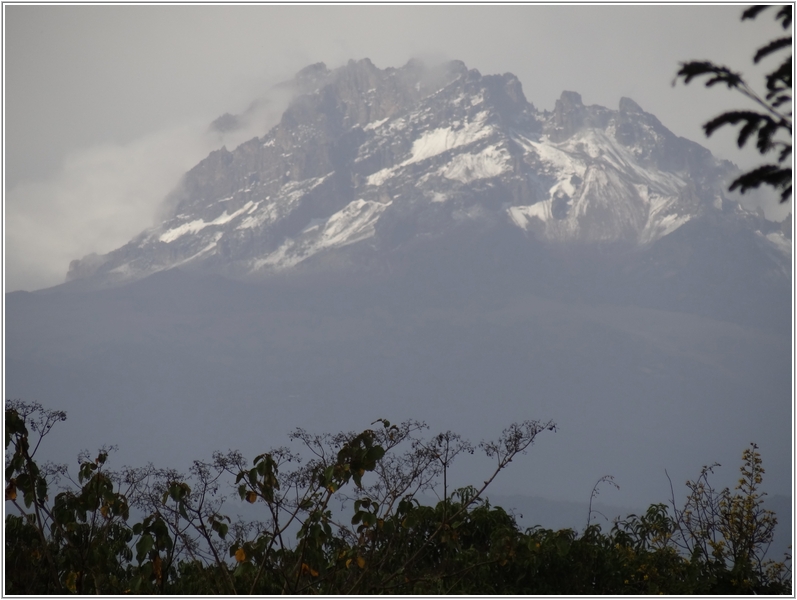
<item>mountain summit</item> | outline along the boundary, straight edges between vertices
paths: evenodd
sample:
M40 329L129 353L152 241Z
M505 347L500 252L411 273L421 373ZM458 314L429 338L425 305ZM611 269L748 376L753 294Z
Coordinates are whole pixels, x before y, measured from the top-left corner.
M766 269L787 273L791 244L774 226L729 200L723 191L735 168L695 143L675 135L631 99L621 98L618 110L584 105L578 92L564 91L551 112L537 110L525 97L520 81L512 74L483 76L457 60L431 69L418 61L381 71L366 58L331 71L320 63L301 70L290 84L297 94L274 129L233 149L216 150L185 175L177 189L165 199L167 219L104 256L91 255L71 263L66 280L87 279L102 287L128 282L177 266L239 278L260 279L274 273L317 268L354 268L383 263L423 239L437 239L467 228L473 237L485 232L521 233L528 241L563 247L619 246L643 251L691 223L703 228L743 229L754 235L759 251L770 257ZM235 127L236 118L226 114L225 127Z

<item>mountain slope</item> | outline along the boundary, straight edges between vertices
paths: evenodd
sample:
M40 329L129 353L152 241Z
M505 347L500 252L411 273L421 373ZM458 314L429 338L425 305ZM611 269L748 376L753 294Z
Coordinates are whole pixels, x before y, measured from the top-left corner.
M587 498L594 480L608 473L616 476L623 490L616 502L643 505L669 497L665 467L676 482L694 476L708 461L724 464L732 486L741 450L752 440L760 444L771 490L788 494L791 470L790 337L696 315L598 302L544 298L493 272L492 278L444 269L453 263L442 258L420 269L389 277L339 276L320 282L315 276L268 283L246 283L177 270L161 272L127 286L89 292L56 289L48 293L14 293L6 296L6 392L9 398L33 399L68 412L70 420L47 443L61 463L83 448L118 443L120 450L114 464L157 464L185 468L217 449L238 448L250 457L285 442L285 433L298 426L317 432L362 428L378 418L427 420L434 430L458 431L475 441L496 436L509 422L530 418L556 420L560 430L539 443L499 484L496 491L576 499ZM469 456L458 479L463 485L490 468Z

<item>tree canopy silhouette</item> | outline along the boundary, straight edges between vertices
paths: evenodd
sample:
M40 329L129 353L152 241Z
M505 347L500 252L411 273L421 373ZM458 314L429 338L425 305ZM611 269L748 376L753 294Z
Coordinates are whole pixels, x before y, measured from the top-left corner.
M792 169L790 165L792 150L792 113L791 109L792 91L792 35L787 35L772 40L758 49L753 57L753 62L757 64L771 55L786 50L788 54L775 69L765 75L766 92L762 95L756 92L739 73L709 61L693 61L682 63L675 79L683 78L685 84L698 77L706 77L705 86L711 87L717 84L725 84L730 89L737 90L760 106L760 110L738 110L725 112L704 124L704 129L707 136L725 125L740 126L737 142L741 149L752 136L756 135L756 147L762 155L775 153L776 162L762 165L744 173L732 182L729 191L737 189L742 193L763 184L773 187L780 195L780 202L786 202L792 195ZM792 5L782 5L774 16L784 30L789 30L792 22ZM754 19L770 5L756 5L744 10L742 20Z
M654 504L643 514L618 518L607 532L592 520L592 505L584 531L521 528L512 513L490 504L485 492L498 475L530 450L539 436L556 431L554 422L526 421L510 425L497 439L473 445L451 430L428 437L426 425L416 420L395 424L380 418L360 433L314 434L298 428L289 436L291 446L273 447L249 462L238 451L214 452L212 461L195 460L188 473L153 466L109 469L109 446L95 454L81 453L76 480L66 466L36 460L41 441L67 414L22 401L7 401L5 416L6 469L4 551L6 595L80 594L265 595L290 594L546 595L653 594L791 594L790 555L778 562L766 556L778 519L764 507L761 488L764 471L757 445L751 444L742 455L741 479L733 491L712 486L713 465L704 467L698 479L686 482L689 493L682 509L672 491L671 505ZM453 461L483 452L494 464L477 479L482 484L450 490L447 474ZM421 503L426 493L438 496L437 504Z

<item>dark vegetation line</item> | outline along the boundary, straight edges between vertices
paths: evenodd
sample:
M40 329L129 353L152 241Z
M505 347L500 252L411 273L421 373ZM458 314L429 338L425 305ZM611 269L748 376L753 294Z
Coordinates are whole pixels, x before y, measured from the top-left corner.
M110 448L102 448L95 458L83 455L76 482L65 466L33 460L45 435L67 415L35 403L5 402L6 502L13 506L5 520L5 594L15 594L357 594L792 594L790 556L779 562L764 559L777 522L774 512L763 509L762 461L755 443L743 451L741 476L735 490L713 488L710 478L716 465L704 467L695 481L688 481L685 505L677 506L674 489L669 504L653 504L644 515L629 515L605 532L590 520L584 531L519 528L513 516L485 499L486 488L512 461L528 451L541 434L556 431L555 423L534 421L512 424L497 440L473 445L450 431L428 438L426 425L412 420L396 425L382 418L360 433L314 435L298 428L289 438L304 449L304 456L284 446L257 456L251 465L237 452L215 453L211 462L195 461L187 474L148 466L111 471L106 465ZM436 506L422 506L416 497L443 481L453 460L479 451L494 460L494 470L480 486L446 492ZM231 520L227 514L248 503L263 520ZM332 501L344 501L352 517L341 520L330 508Z

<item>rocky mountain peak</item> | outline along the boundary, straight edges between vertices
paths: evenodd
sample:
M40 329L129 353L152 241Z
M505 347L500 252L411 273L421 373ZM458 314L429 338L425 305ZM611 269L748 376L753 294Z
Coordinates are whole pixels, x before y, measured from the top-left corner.
M302 69L295 75L294 80L302 94L307 93L320 85L330 73L324 62L318 62Z
M552 127L547 128L546 132L553 141L559 142L567 139L572 136L575 132L583 128L588 116L588 112L583 104L581 96L576 92L568 91L564 91L556 102L553 113Z
M635 102L631 99L626 97L621 97L619 104L619 110L621 114L629 113L638 114L644 114L645 111Z

